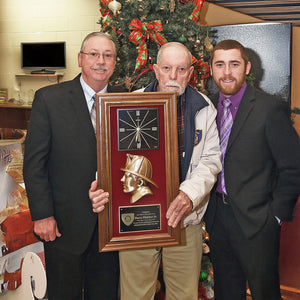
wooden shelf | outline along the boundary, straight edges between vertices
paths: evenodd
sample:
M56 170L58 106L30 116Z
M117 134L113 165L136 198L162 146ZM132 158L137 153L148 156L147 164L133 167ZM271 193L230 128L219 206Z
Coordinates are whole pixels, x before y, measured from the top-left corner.
M63 76L63 74L58 73L56 74L18 74L14 75L18 78L22 78L23 77L32 78L36 77L36 78L40 77L49 78L56 78L58 83L59 83L60 80Z

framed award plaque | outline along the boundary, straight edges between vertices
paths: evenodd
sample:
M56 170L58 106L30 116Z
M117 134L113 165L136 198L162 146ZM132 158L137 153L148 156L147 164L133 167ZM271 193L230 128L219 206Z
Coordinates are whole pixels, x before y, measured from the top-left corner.
M177 110L176 93L156 92L150 93L114 93L96 94L96 122L98 186L109 193L109 202L98 216L99 230L99 252L129 249L137 249L166 246L172 246L180 244L180 224L174 229L167 224L166 213L171 201L177 196L179 187L178 170Z

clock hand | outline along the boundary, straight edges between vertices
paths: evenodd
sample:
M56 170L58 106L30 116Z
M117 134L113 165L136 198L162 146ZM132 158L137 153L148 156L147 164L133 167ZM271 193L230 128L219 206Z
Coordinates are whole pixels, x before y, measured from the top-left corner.
M136 142L141 143L141 134L140 127L137 127L136 130Z

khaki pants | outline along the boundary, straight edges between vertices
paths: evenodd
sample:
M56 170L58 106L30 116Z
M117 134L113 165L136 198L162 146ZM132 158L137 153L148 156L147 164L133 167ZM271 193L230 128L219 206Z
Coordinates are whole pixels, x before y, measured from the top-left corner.
M182 230L182 241L180 246L157 248L138 250L119 251L120 264L121 300L149 300L154 299L158 272L160 261L162 258L164 279L166 287L166 300L198 300L198 287L202 253L202 237L201 224L197 225L190 225L186 228Z

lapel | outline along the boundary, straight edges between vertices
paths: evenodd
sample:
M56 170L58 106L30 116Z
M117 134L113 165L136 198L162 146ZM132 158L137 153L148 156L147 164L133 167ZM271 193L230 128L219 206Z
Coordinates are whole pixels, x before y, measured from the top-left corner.
M228 142L226 153L230 148L238 136L239 132L246 122L247 119L255 104L255 89L252 87L248 85L243 96L237 111Z
M96 150L96 138L91 120L89 111L87 106L85 97L80 82L80 74L75 79L70 82L70 88L67 97L69 98L69 102L71 106L70 111L73 111L74 115L72 127L76 130L76 136L81 137L88 141L89 144ZM108 84L107 92L120 92L120 89L114 87Z
M85 98L79 79L81 75L78 75L71 83L70 89L68 93L69 101L71 105L71 110L74 114L74 119L73 127L77 129L75 130L79 133L76 135L82 137L87 140L95 149L96 145L96 140L92 123L90 117Z

